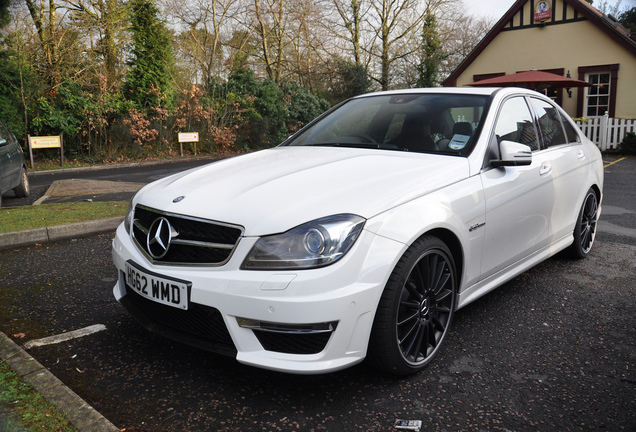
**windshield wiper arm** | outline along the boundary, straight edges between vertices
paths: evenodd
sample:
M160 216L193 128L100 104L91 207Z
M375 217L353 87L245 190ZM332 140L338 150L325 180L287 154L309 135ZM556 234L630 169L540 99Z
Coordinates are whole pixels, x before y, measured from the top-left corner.
M380 148L380 145L376 143L349 143L335 142L329 143L319 143L303 144L309 146L314 146L337 147L361 148L377 149Z

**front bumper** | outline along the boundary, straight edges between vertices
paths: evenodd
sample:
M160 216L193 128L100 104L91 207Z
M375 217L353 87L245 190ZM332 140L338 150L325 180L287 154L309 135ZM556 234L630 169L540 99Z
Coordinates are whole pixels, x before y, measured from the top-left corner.
M402 255L405 245L364 231L354 246L345 257L335 264L324 268L298 271L250 271L240 270L241 263L257 239L253 238L242 238L229 261L221 267L197 267L153 265L137 249L122 224L117 231L112 250L113 260L120 274L113 291L115 298L123 305L149 330L181 342L235 357L241 363L278 371L306 374L332 372L351 366L363 360L366 354L369 337L379 298L398 257ZM126 284L125 265L127 261L133 262L147 271L191 282L190 308L185 311L156 303L136 295Z

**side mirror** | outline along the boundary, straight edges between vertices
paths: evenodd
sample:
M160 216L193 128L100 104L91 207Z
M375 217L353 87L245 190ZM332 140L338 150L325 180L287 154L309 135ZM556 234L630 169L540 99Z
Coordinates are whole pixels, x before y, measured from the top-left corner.
M6 145L7 145L7 140L5 139L0 139L0 147L2 147Z
M500 149L501 159L493 161L492 164L494 167L517 166L521 166L530 165L532 162L532 151L529 146L515 142L503 140L500 144Z

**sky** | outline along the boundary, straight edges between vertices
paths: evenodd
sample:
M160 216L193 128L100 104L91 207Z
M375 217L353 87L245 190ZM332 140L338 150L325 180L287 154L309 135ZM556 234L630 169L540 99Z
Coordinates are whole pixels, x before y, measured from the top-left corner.
M515 0L464 0L464 4L469 9L469 13L481 17L491 17L498 21L508 10L515 2ZM621 0L620 7L622 9L629 7L636 6L636 0ZM600 4L606 1L608 5L612 6L618 3L618 0L595 0L594 5Z
M484 0L474 1L465 0L464 3L469 9L469 13L481 17L490 17L499 20L515 2L515 0Z

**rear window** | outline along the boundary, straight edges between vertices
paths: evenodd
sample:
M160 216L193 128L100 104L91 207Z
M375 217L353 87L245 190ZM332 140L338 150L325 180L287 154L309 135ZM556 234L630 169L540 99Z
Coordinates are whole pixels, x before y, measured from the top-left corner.
M532 98L531 103L537 116L543 142L545 147L550 147L567 143L564 131L557 108L545 101L534 98Z

